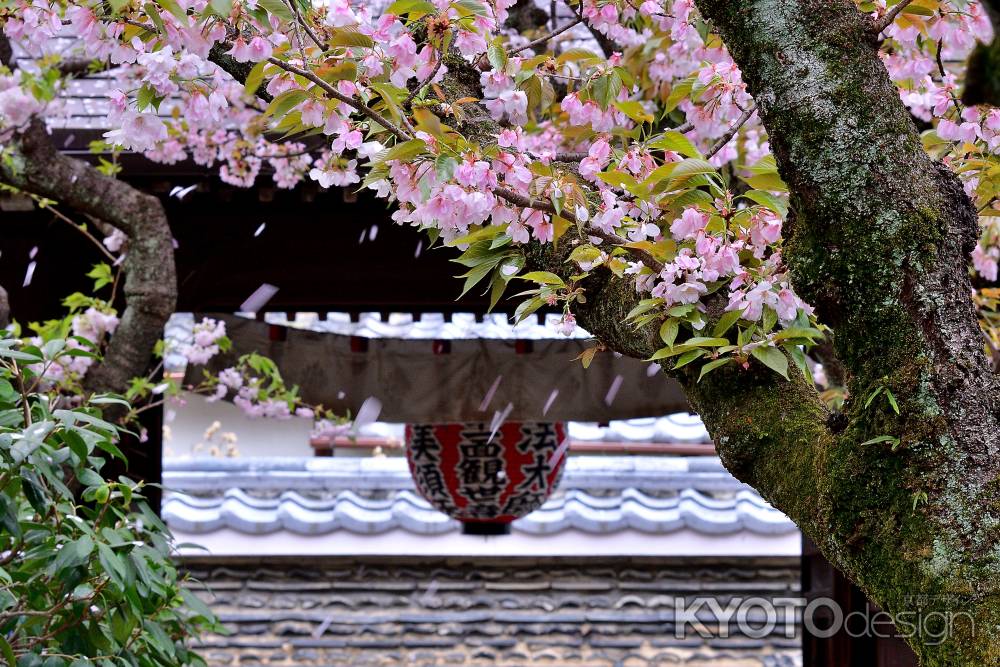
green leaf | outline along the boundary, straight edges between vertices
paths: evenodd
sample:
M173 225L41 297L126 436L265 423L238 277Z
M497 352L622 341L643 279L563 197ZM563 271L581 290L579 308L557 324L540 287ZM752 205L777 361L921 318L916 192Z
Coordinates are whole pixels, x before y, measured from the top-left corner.
M97 543L99 563L119 589L124 589L127 570L123 562L107 544L101 543Z
M545 271L534 271L518 276L518 278L545 285L556 285L561 287L565 287L565 284L562 278L553 273Z
M244 84L244 88L247 94L253 97L263 81L265 66L268 64L267 61L262 61L255 64L248 74Z
M787 192L788 188L777 173L778 172L758 174L741 179L754 188L761 190Z
M866 441L860 444L865 445L876 444L886 442L890 442L894 444L898 444L900 440L896 437L888 435L881 435Z
M158 33L162 35L166 33L166 29L161 17L155 5L151 2L146 2L143 7L147 15L153 23L156 28Z
M378 162L387 162L393 160L398 160L407 161L426 151L426 143L421 139L412 139L405 142L398 143L383 154L378 155Z
M867 409L875 398L885 389L880 386L869 395L865 402L863 408Z
M712 371L732 361L731 357L714 360L705 364L702 368L697 381L700 382L703 377Z
M371 37L355 30L343 28L335 30L329 42L331 47L351 47L372 48L374 43Z
M483 280L496 266L500 262L500 257L495 260L483 263L472 268L462 276L466 278L462 291L459 298L463 296L477 284Z
M680 368L688 364L706 354L705 350L700 349L696 349L683 353L677 360L674 366L675 370Z
M783 218L787 216L788 210L788 204L786 200L763 190L751 190L741 196L753 201L778 214Z
M291 22L295 19L291 9L285 3L280 0L258 0L258 5L268 12L287 22Z
M684 341L685 345L696 347L718 347L728 345L729 341L725 338L717 337L693 337Z
M233 5L232 0L210 0L210 7L215 13L221 17L228 17L232 10Z
M392 14L397 16L408 15L411 21L422 17L429 14L437 14L437 8L431 3L426 0L395 0L382 14Z
M284 92L275 97L270 103L265 113L277 119L281 119L295 107L311 96L304 90L298 89L292 89Z
M672 111L685 99L691 94L693 86L697 78L693 76L676 83L673 87L664 104L664 110L668 113Z
M679 329L679 324L677 318L669 318L663 322L658 333L666 346L673 347L673 344L676 339Z
M180 23L184 26L188 26L188 18L186 13L175 0L157 0L158 4L179 20Z
M95 292L100 289L100 288L113 282L112 267L106 263L100 263L93 266L93 268L85 276L95 279L94 288Z
M332 66L328 67L321 67L315 71L324 81L334 84L342 80L355 81L358 75L357 64L351 60L343 60Z
M0 633L0 655L1 653L8 667L17 667L17 661L11 646L3 635Z
M740 318L742 314L742 310L734 310L730 311L726 311L720 318L713 330L712 335L718 337L722 337Z
M487 57L494 70L501 72L505 71L508 61L508 56L503 44L502 36L498 35L490 42L487 51Z
M663 304L662 298L651 298L641 300L626 316L625 319L627 321L631 320Z
M896 414L899 415L900 413L899 407L895 398L891 391L888 388L884 391L890 405Z
M649 148L677 152L687 157L698 158L702 158L702 155L695 145L684 135L675 131L671 130L664 133L662 137L649 144Z
M650 123L655 120L654 116L648 112L642 104L636 100L620 101L616 100L612 104L620 111L633 120L639 123Z
M751 350L751 355L763 363L768 367L786 379L787 379L788 361L784 353L779 348L768 346L760 346Z

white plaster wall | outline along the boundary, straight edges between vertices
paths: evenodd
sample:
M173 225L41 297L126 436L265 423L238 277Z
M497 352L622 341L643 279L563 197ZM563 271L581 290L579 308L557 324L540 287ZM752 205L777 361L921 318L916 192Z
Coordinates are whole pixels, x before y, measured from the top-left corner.
M221 434L229 432L235 434L237 451L241 457L262 456L294 456L313 457L313 451L309 444L309 436L313 423L311 419L295 418L287 420L263 419L250 419L237 407L225 401L209 402L202 396L185 393L183 405L169 404L165 411L164 458L210 456L209 449L215 444L224 455L227 448ZM217 420L221 425L212 441L205 440L205 432ZM194 451L198 443L202 443L201 451Z

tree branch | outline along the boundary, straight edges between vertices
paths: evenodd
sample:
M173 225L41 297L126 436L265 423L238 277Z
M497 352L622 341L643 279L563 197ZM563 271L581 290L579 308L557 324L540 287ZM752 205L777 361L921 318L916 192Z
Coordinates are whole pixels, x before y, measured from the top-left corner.
M735 123L709 150L705 156L706 160L710 159L725 147L739 131L742 126L751 118L756 110L756 104L752 104L749 108L744 111Z
M11 313L8 292L0 285L0 329L8 327L11 321L10 317Z
M575 26L583 22L583 18L579 17L551 32L509 52L508 56L513 56L521 52L535 47L545 43Z
M35 120L14 141L16 156L13 162L0 164L0 173L15 186L58 201L71 208L107 221L129 237L129 248L124 261L126 307L103 362L88 374L85 385L92 391L124 391L132 377L142 375L149 362L154 345L162 336L164 326L176 305L176 280L171 232L161 203L156 197L140 192L123 182L103 175L87 163L62 155L52 144L41 121Z
M552 203L547 200L526 197L504 188L497 188L493 190L495 195L516 206L542 211L554 215L559 215L572 223L576 223L576 216L568 210L563 210L558 213ZM623 247L648 267L658 273L663 270L663 264L647 252L643 250L626 246L626 241L616 235L607 233L588 226L583 229L585 234L595 236L615 246Z
M875 35L879 35L887 28L892 25L897 17L913 0L901 0L897 4L892 7L873 27L872 31Z

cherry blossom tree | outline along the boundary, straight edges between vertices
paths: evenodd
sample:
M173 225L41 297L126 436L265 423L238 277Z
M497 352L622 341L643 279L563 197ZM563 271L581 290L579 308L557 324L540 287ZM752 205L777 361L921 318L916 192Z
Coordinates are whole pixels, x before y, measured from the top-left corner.
M997 373L997 266L1000 259L1000 121L995 0L902 0L887 7L884 0L574 0L540 4L510 0L401 0L390 3L286 0L3 0L0 90L0 174L7 186L93 220L108 231L105 245L123 254L125 308L101 364L77 371L82 391L122 390L143 374L177 295L169 223L158 200L119 180L113 163L98 167L60 154L47 136L68 81L99 71L115 72L107 145L166 163L187 159L216 168L222 181L251 188L267 163L279 188L310 179L325 187L365 188L394 203L393 219L459 252L467 290L482 286L495 302L514 291L519 319L546 305L563 309L562 329L581 324L604 349L655 362L683 384L729 469L796 521L827 557L890 613L958 613L947 639L911 638L924 665L1000 664L1000 458L1000 397ZM219 397L245 386L236 368L211 385ZM223 336L208 323L198 345L208 350ZM305 406L256 403L258 411L285 414ZM258 377L274 372L264 361L244 361Z

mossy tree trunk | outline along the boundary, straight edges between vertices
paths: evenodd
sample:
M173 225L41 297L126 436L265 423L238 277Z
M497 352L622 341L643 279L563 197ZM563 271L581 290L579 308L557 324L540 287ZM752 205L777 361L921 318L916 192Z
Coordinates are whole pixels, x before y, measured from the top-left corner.
M813 389L798 377L786 382L767 370L721 369L698 383L693 369L675 372L706 424L728 469L792 518L834 564L886 611L918 627L908 639L924 665L1000 665L1000 381L987 359L970 296L969 256L977 237L977 214L954 174L927 157L911 119L879 58L872 22L849 0L697 0L698 7L723 37L756 100L781 172L791 191L793 213L786 225L785 255L797 290L817 308L821 320L834 327L836 355L846 372L850 397L842 414L830 415ZM587 285L589 300L577 313L581 324L614 350L646 358L660 346L655 328L635 331L622 320L637 298L619 281L597 279ZM533 250L530 264L566 275L564 253ZM861 444L886 434L900 443Z

